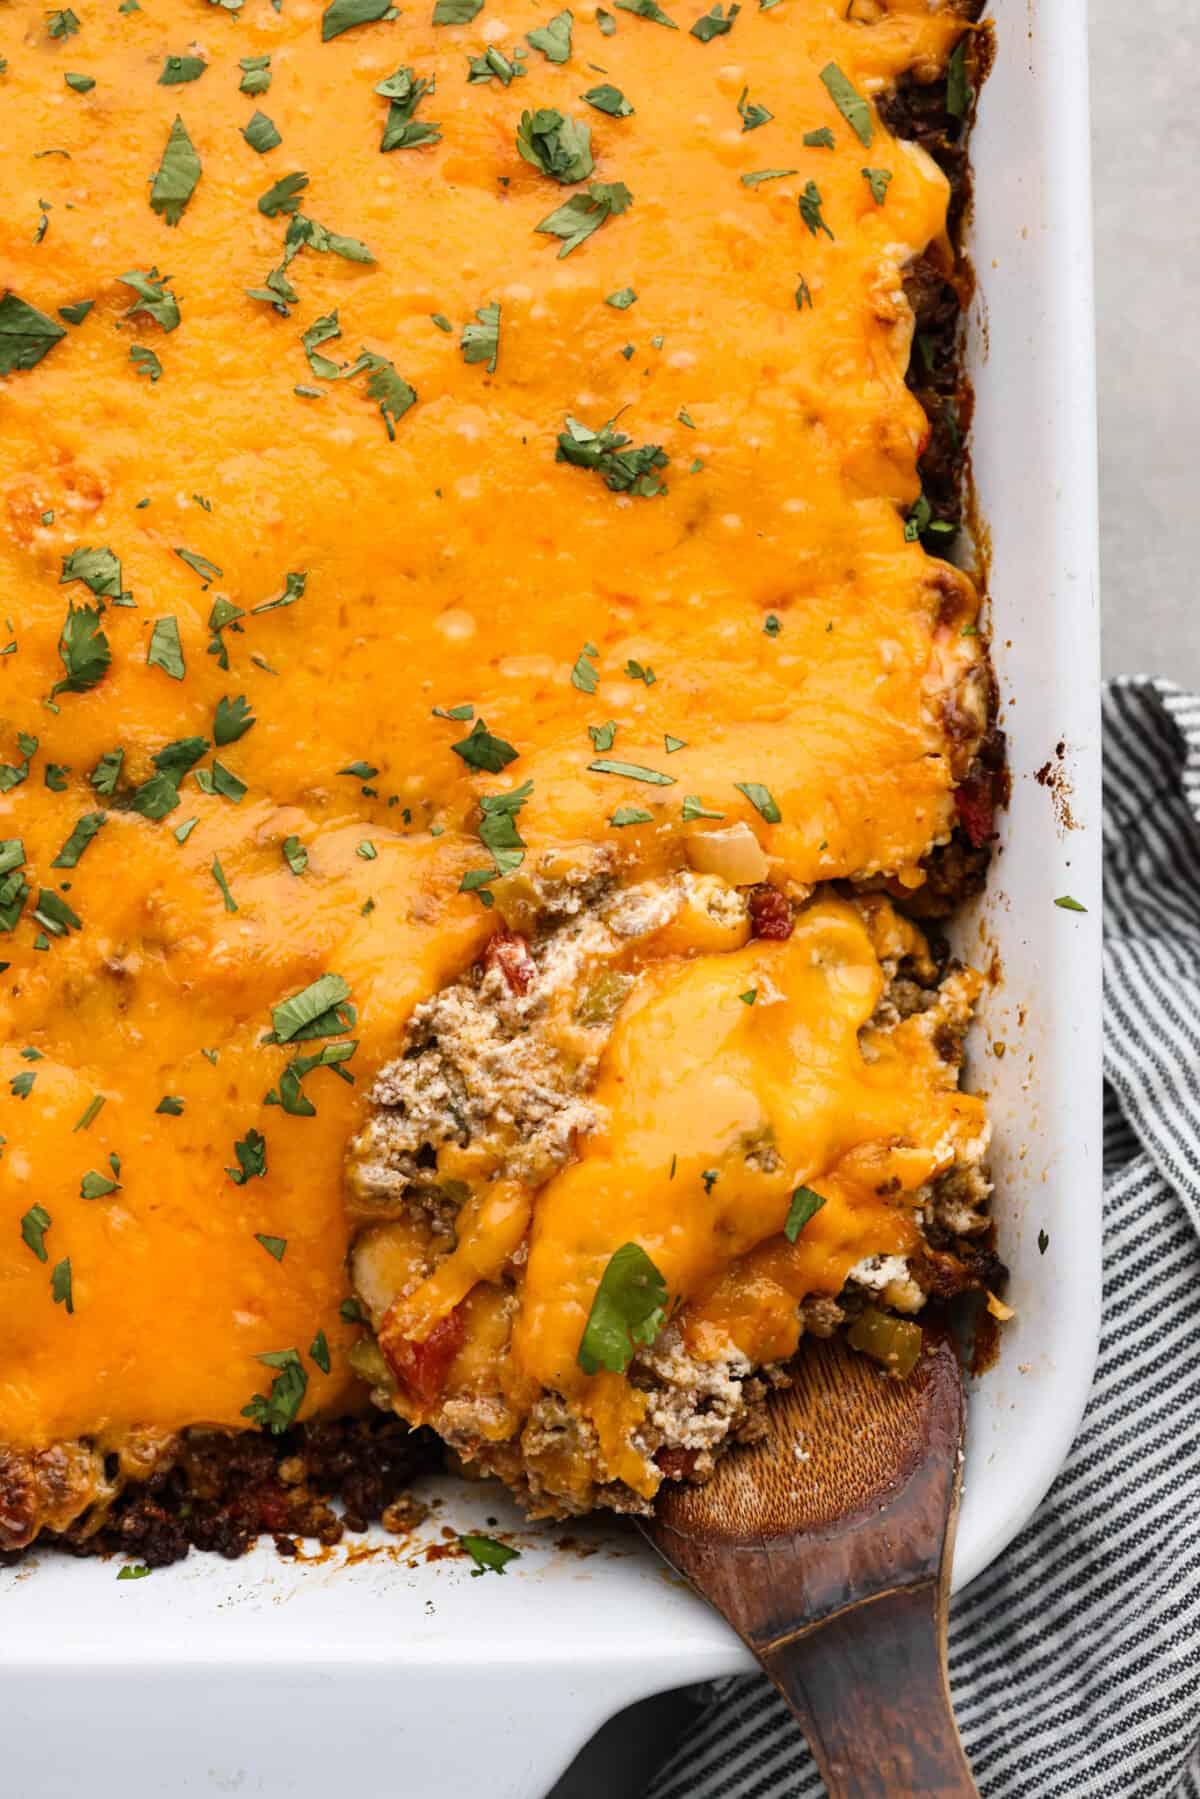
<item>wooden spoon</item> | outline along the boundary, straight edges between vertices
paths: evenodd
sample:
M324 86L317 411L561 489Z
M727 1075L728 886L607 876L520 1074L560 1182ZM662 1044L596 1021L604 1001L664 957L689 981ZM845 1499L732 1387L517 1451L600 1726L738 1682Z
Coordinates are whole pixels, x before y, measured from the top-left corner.
M720 1611L759 1660L805 1731L832 1799L979 1799L952 1715L946 1661L948 1582L961 1474L964 1410L961 1374L951 1334L930 1325L917 1366L906 1381L888 1378L839 1338L806 1341L793 1369L795 1384L770 1399L768 1433L759 1443L730 1452L706 1485L664 1484L644 1532L672 1566Z

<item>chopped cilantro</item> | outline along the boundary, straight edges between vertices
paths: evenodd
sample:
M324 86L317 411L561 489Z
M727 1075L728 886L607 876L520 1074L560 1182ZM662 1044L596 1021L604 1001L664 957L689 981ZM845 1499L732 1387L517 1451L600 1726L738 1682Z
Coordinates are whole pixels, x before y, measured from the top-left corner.
M254 1232L255 1239L273 1259L280 1263L283 1261L287 1246L287 1239Z
M257 202L257 209L266 217L294 214L298 210L299 196L308 185L309 177L304 171L296 171L281 178L260 196Z
M797 170L790 168L774 168L745 174L740 177L741 184L747 187L754 187L766 181L782 178L796 174Z
M363 24L375 22L395 14L390 0L331 0L322 17L321 35L323 41L329 41L346 31Z
M189 83L197 80L209 66L203 56L190 56L168 55L158 81L158 85L173 85Z
M141 345L130 346L129 359L134 365L135 373L148 375L152 385L160 379L163 372L161 361L153 350Z
M239 66L243 73L239 85L239 91L251 97L264 93L269 89L272 77L270 69L271 57L269 53L239 58Z
M344 1028L338 1021L327 1023L327 1015L334 1013L350 997L350 985L341 975L328 973L272 1008L272 1022L275 1040L281 1044L316 1035L331 1035Z
M833 240L834 234L821 215L822 198L816 183L810 180L797 201L801 217L811 235L815 237L820 230Z
M595 749L598 753L603 753L612 748L617 729L615 721L609 720L603 726L589 725L588 731Z
M596 1375L602 1368L623 1375L639 1346L652 1344L666 1322L667 1289L665 1279L640 1245L630 1242L619 1248L610 1259L597 1286L578 1351L578 1363L586 1375Z
M418 78L410 67L402 66L392 75L376 84L374 92L391 101L380 146L382 152L440 141L440 127L436 122L418 121L413 116L417 106L424 97L435 90L435 78Z
M645 809L630 805L617 807L608 822L612 827L622 827L649 822L653 822L653 814Z
M759 782L735 782L734 786L743 793L767 823L781 823L781 813L769 790Z
M485 1536L468 1533L460 1534L458 1541L475 1563L471 1578L480 1577L490 1570L502 1575L508 1562L519 1558L521 1552Z
M583 647L573 667L571 674L571 684L584 693L590 694L595 693L598 679L598 671L593 665L599 653L595 645L587 643Z
M611 216L619 216L632 204L633 197L629 189L621 182L609 183L591 182L586 192L574 195L534 227L536 232L556 236L564 241L558 255L561 260L597 230Z
M105 1096L96 1093L72 1129L73 1134L88 1129L106 1102Z
M34 1204L20 1219L20 1232L22 1239L39 1261L45 1264L49 1258L44 1242L44 1235L52 1223L51 1215L39 1204Z
M795 293L795 304L798 311L803 311L806 305L811 309L814 303L810 288L805 278L801 274Z
M962 119L967 115L974 93L968 77L966 58L968 38L965 34L955 47L948 60L945 97L946 108L952 117Z
M626 286L607 296L604 303L620 311L626 310L636 302L637 294L631 286Z
M153 627L146 658L147 665L158 667L175 680L183 680L186 670L176 618L172 615L157 620Z
M308 865L308 853L297 835L293 834L284 838L282 846L282 854L292 874L296 876L302 875Z
M614 0L618 9L627 11L673 29L679 29L677 22L658 5L656 0Z
M106 635L100 628L101 605L76 607L69 601L68 613L59 642L58 648L66 673L51 689L52 699L64 692L79 693L86 692L98 684L111 664L111 653Z
M308 1351L310 1357L316 1366L327 1376L331 1370L331 1361L329 1347L324 1330L320 1329L317 1333Z
M643 665L638 661L632 658L627 660L624 672L627 677L636 681L641 681L647 686L653 685L656 679L653 669L647 665Z
M48 34L52 39L67 38L80 32L80 21L73 11L68 8L49 12L47 16L47 26Z
M484 0L436 0L432 16L433 26L443 26L470 23L482 9Z
M51 864L55 868L72 868L76 866L93 839L105 822L106 815L102 812L86 813L80 818Z
M505 88L515 79L524 76L527 72L525 65L526 52L519 48L514 50L511 60L503 55L496 46L490 44L481 56L469 60L468 82L472 84L486 83L496 77Z
M658 786L667 786L675 784L675 777L640 765L607 758L600 758L588 764L589 772L605 773L622 776Z
M668 733L664 735L664 742L666 751L668 754L677 752L687 746L687 740L680 739Z
M593 171L593 161L590 146L590 128L554 109L542 108L523 112L516 136L516 146L522 158L547 176L563 184L569 184L585 180Z
M831 61L820 72L820 77L835 105L854 131L864 148L869 147L873 139L874 129L870 108L837 64Z
M1056 907L1078 913L1086 913L1087 907L1069 895L1064 895L1055 899L1054 903Z
M65 305L58 308L59 315L72 325L78 325L82 323L94 306L94 301L88 300L81 302Z
M262 1354L255 1358L267 1366L279 1371L272 1381L269 1395L254 1394L249 1404L241 1409L241 1414L276 1436L284 1434L296 1419L307 1389L307 1376L296 1348Z
M118 1581L136 1580L150 1576L151 1571L148 1565L144 1563L129 1563L122 1566L119 1570L116 1577ZM135 0L127 0L118 10L124 12L130 10L140 10Z
M517 759L518 753L511 744L489 732L484 721L480 718L475 723L469 735L453 744L451 748L469 767L495 774L501 772L508 764Z
M80 1195L83 1199L90 1200L106 1197L119 1190L121 1185L119 1180L90 1169L81 1179ZM114 1176L119 1165L114 1159Z
M174 546L174 554L178 557L198 575L206 586L223 575L223 570L206 558L183 547Z
M620 90L611 84L605 83L591 88L581 96L584 101L609 116L619 118L632 116L635 109Z
M211 867L211 872L222 896L224 907L227 913L234 913L238 912L238 906L231 893L225 876L218 858L214 857Z
M757 989L749 989L739 994L739 998L741 1002L748 1006L753 1006L757 998Z
M185 1102L182 1097L173 1095L164 1095L158 1103L155 1109L156 1115L181 1116L184 1111Z
M500 302L492 302L476 310L476 323L468 323L463 329L460 347L465 361L470 364L486 361L488 374L495 373L497 363L501 309Z
M264 154L279 145L283 141L272 119L257 109L241 132L246 143L259 154Z
M806 1186L800 1185L793 1190L783 1232L789 1242L795 1243L802 1229L826 1203L825 1197Z
M74 1312L72 1274L70 1256L61 1261L54 1267L51 1277L51 1290L53 1303L64 1305L68 1316Z
M138 297L124 316L132 317L140 312L149 315L168 333L180 324L180 313L176 297L165 285L165 278L159 276L156 266L147 271L131 270L117 278L124 284L133 288Z
M570 10L564 10L548 21L546 25L527 32L527 40L531 47L540 51L551 64L565 64L571 55L573 18Z
M860 172L867 182L876 205L882 206L886 200L888 188L892 179L892 171L885 169L876 169L864 167Z
M200 160L180 116L176 115L157 171L150 190L150 206L170 226L177 226L194 192L202 173Z
M743 133L760 127L773 119L774 116L766 107L748 101L749 88L745 86L737 102L737 109L742 121Z
M833 132L827 127L823 127L807 132L803 135L802 142L806 147L835 148L835 141Z
M93 77L78 72L65 72L64 77L64 82L71 90L81 93L87 93L95 87L96 83Z
M668 491L656 471L667 466L669 459L660 445L648 444L635 449L625 448L633 442L628 436L613 429L613 420L607 423L597 432L568 415L566 421L566 430L558 435L555 460L601 473L607 486L614 492L628 492L643 497L653 497Z
M266 1149L265 1138L255 1129L250 1127L244 1139L235 1141L236 1168L226 1167L225 1171L236 1184L243 1185L252 1178L264 1178L267 1172Z
M62 326L9 291L0 300L0 376L31 369L39 363L66 333Z
M720 4L713 5L709 12L696 19L689 33L704 44L719 36L728 34L741 7L735 1L726 12Z
M256 720L244 695L239 695L232 699L227 696L222 697L216 708L213 731L214 741L219 748L238 740L255 724Z
M705 818L717 820L721 820L726 816L722 812L706 808L698 796L689 795L684 798L682 806L682 816L683 822L690 822L698 818Z
M97 597L118 597L122 590L122 571L120 561L109 547L80 547L63 557L59 585L78 579Z

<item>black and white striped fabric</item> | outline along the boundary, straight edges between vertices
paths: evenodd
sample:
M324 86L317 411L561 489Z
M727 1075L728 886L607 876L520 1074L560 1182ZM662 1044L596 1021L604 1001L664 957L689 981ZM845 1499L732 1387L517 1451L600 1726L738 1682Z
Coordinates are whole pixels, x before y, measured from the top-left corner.
M1104 701L1105 991L1105 1263L1103 1332L1094 1391L1069 1461L1034 1519L1003 1557L956 1600L951 1628L950 1665L957 1716L984 1799L1200 1799L1200 1120L1200 699L1159 681L1113 683ZM800 1733L764 1678L725 1681L689 1739L660 1773L646 1799L815 1799L825 1791Z

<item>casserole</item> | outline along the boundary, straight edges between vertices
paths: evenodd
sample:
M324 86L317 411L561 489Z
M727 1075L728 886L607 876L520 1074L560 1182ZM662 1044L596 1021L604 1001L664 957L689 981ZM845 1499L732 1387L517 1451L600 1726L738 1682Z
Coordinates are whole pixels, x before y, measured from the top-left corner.
M973 1071L996 1119L999 1208L1016 1312L996 1366L973 1394L968 1473L955 1568L959 1585L983 1567L1029 1516L1065 1453L1091 1379L1099 1296L1098 660L1083 4L1000 17L999 54L974 139L978 186L974 250L987 333L977 320L975 462L981 507L991 535L994 650L1010 736L1014 792L1000 856L983 909L959 922L960 948L978 961L995 944L1004 978L986 1000ZM474 1790L483 1744L492 1792L525 1798L544 1789L587 1731L634 1696L744 1666L742 1653L721 1625L622 1534L587 1525L571 1532L601 1552L583 1560L530 1531L523 1562L502 1581L472 1581L460 1565L281 1565L265 1550L231 1568L194 1558L145 1582L118 1585L109 1566L40 1559L1 1575L7 1776L15 1792L74 1793L84 1777L97 1794L238 1790L316 1795L350 1774L363 1789L452 1794ZM495 1499L447 1488L435 1526L517 1522ZM1055 765L1057 744L1075 829L1065 831L1037 771ZM1085 916L1053 908L1065 892L1091 907Z

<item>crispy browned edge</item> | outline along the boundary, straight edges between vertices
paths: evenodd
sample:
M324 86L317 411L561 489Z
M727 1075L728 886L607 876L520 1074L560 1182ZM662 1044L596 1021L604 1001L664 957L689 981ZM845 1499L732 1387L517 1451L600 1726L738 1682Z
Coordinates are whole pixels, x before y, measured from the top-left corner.
M79 1555L126 1553L155 1568L182 1558L194 1547L237 1558L263 1534L271 1534L282 1554L296 1554L296 1538L314 1538L328 1546L378 1520L399 1531L412 1522L403 1494L415 1478L441 1465L441 1445L429 1431L411 1429L392 1415L373 1415L303 1424L276 1438L253 1432L186 1432L176 1453L144 1481L129 1485L109 1509L103 1527L90 1533L43 1533L35 1542ZM972 516L973 498L968 440L974 395L963 368L962 316L974 289L974 275L962 241L972 193L967 144L975 103L964 120L952 119L945 106L945 79L923 84L911 74L880 102L880 112L894 135L920 143L946 173L951 185L949 228L955 263L948 270L932 255L921 258L904 281L921 347L915 346L907 381L930 420L930 439L918 466L933 520L960 524ZM983 888L991 853L990 819L1009 794L1003 736L995 726L996 696L992 681L989 729L964 783L969 802L950 842L930 854L926 886L916 895L895 893L906 909L928 926ZM994 58L993 38L986 24L970 35L967 63L976 97ZM973 1367L984 1365L991 1355L995 1326L981 1306L974 1320ZM1003 1286L1004 1272L990 1239L978 1246L990 1265L992 1287ZM958 0L957 10L977 22L986 0ZM985 590L987 572L981 534L976 533L978 583ZM932 554L946 553L945 538L926 542ZM17 1559L0 1551L0 1563Z

